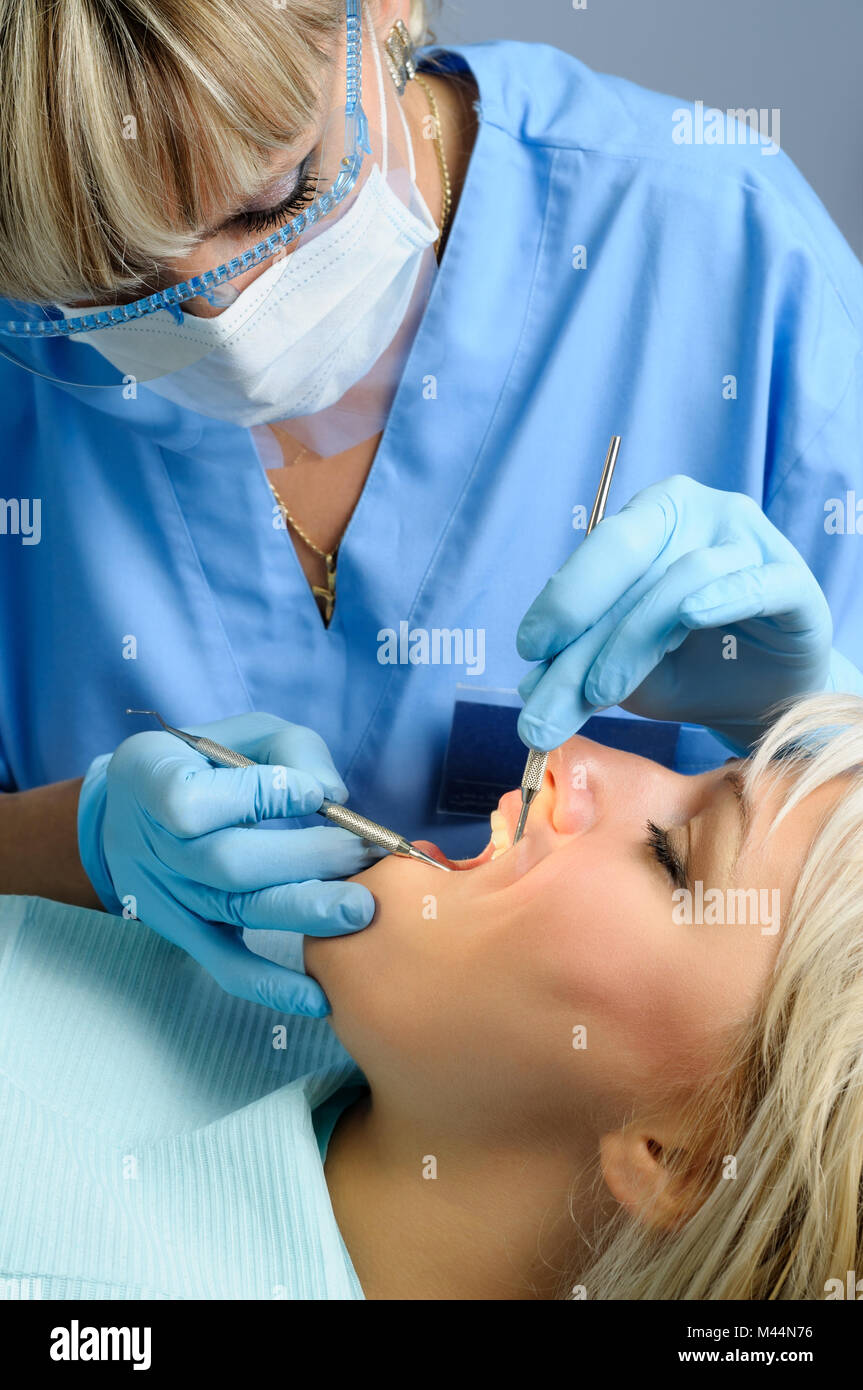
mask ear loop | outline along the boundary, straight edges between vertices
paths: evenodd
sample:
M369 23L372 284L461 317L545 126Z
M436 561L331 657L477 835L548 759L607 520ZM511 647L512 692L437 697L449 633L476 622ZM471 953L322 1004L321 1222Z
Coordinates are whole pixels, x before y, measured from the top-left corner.
M398 112L404 132L409 159L409 175L412 183L416 184L416 168L413 142L409 127L402 108L400 100L397 105Z
M404 133L408 158L408 171L412 192L411 197L419 206L422 216L430 227L438 227L418 185L416 175L415 148L410 129L404 113L402 101L397 99L396 106Z
M367 0L364 0L364 11L369 31L376 69L384 148L383 155L382 174L386 179L388 168L388 158L389 150L387 104L382 66L379 49L369 16ZM416 175L415 149L411 132L404 113L401 101L397 99L396 107L403 131L408 159L408 174L410 183L420 198L428 222L434 226L434 220L426 205L417 184Z
M405 138L408 155L408 167L410 180L414 185L416 182L416 167L413 141L409 127L405 117L401 100L397 100L396 106L403 130Z
M384 179L387 179L389 148L387 105L382 66L377 39L371 20L367 0L364 0L363 10L376 70L382 141L382 160L381 171ZM411 163L413 163L413 153L411 149Z

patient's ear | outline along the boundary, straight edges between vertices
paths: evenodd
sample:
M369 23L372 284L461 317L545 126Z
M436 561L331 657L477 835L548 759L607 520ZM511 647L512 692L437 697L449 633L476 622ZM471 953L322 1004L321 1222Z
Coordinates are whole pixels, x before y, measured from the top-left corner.
M640 1127L633 1125L604 1135L600 1142L600 1164L605 1184L616 1201L653 1230L670 1230L684 1222L697 1209L696 1184L680 1150L673 1149L663 1126Z

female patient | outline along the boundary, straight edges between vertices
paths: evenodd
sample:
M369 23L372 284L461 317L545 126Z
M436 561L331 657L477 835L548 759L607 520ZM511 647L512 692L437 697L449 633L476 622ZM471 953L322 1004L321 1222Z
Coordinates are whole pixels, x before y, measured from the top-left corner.
M360 875L378 900L373 925L353 936L305 940L305 967L327 990L342 1054L323 1021L283 1017L223 994L191 959L137 923L28 900L29 923L9 932L1 964L3 1104L11 1120L0 1139L0 1274L45 1280L44 1296L288 1297L433 1299L820 1298L862 1260L859 1196L863 1155L863 949L860 846L863 829L863 701L826 695L799 703L777 721L754 757L693 778L575 737L553 755L523 842L509 849L519 794L504 796L488 849L450 874L387 857Z

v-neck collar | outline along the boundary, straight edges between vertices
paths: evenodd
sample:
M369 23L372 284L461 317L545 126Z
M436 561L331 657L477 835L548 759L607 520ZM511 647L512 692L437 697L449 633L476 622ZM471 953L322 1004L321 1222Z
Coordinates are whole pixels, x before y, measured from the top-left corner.
M349 691L364 671L383 701L395 669L378 665L378 632L406 620L420 623L433 594L432 575L443 561L448 536L465 501L496 415L508 401L506 390L527 317L545 224L542 202L531 216L511 225L513 274L504 297L491 288L480 315L465 316L465 305L487 271L486 238L496 221L500 183L509 162L522 159L511 132L485 121L484 61L476 68L455 50L455 62L474 72L479 92L477 132L446 249L408 355L373 463L339 547L339 594L330 626L325 627L295 549L274 526L274 499L251 431L206 420L197 447L179 454L163 446L163 456L228 648L226 655L244 679L251 708L283 708L287 680L293 709L314 711L321 736L353 743L380 704L350 700ZM448 431L435 430L435 397L430 382L446 390ZM435 574L437 590L457 583L457 576ZM452 435L453 391L457 391L457 438ZM319 692L324 679L331 693L324 710ZM537 197L543 200L542 181L536 179Z

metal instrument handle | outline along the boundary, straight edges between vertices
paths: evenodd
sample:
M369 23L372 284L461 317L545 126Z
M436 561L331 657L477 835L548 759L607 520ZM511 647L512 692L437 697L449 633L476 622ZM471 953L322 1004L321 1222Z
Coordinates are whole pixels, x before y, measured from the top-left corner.
M325 799L319 811L334 823L386 849L391 853L403 852L404 844L402 837L396 833L349 808L338 803Z
M202 736L197 739L196 748L200 753L216 762L228 767L239 768L256 766L254 762L240 753L221 745L206 737Z

